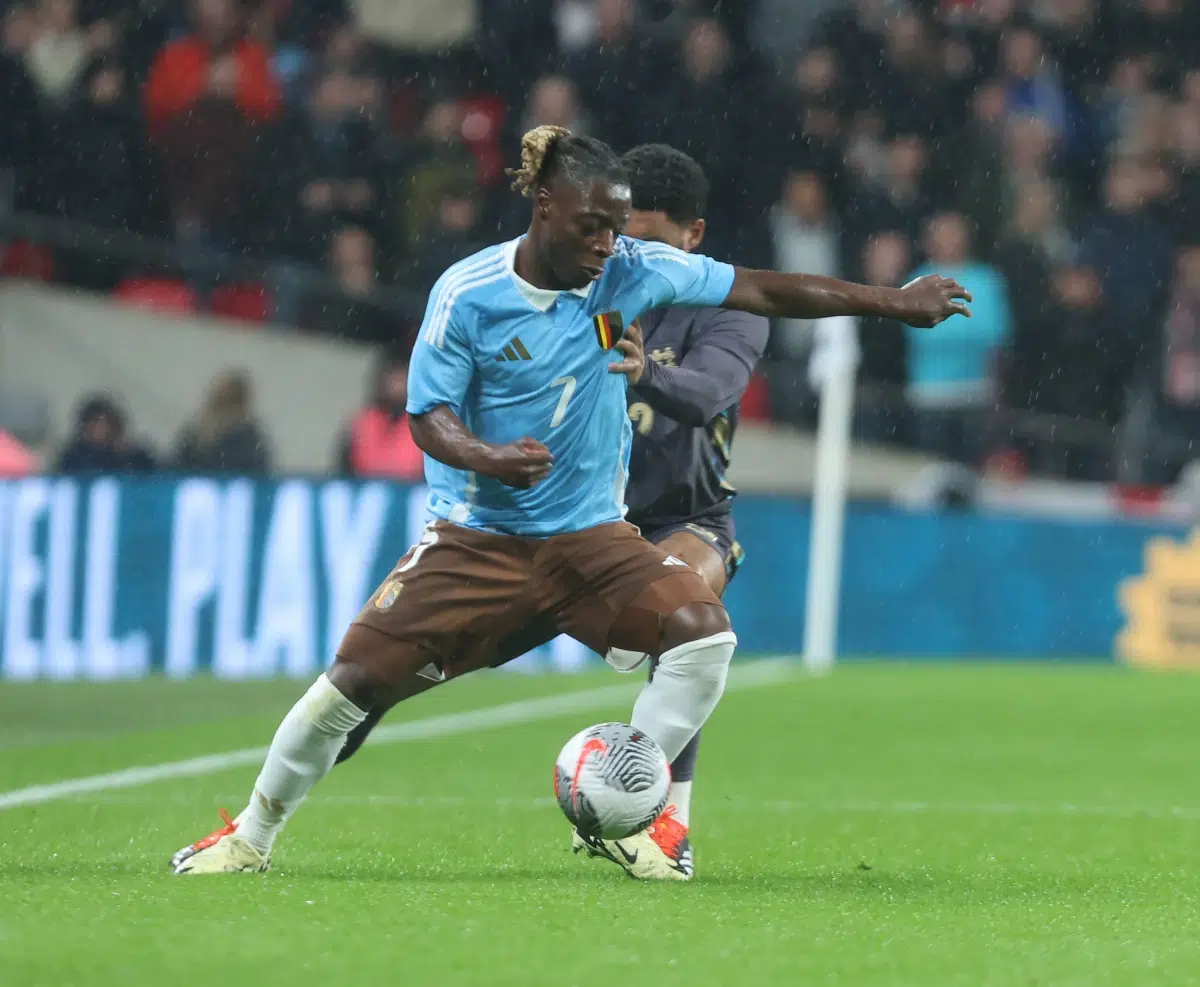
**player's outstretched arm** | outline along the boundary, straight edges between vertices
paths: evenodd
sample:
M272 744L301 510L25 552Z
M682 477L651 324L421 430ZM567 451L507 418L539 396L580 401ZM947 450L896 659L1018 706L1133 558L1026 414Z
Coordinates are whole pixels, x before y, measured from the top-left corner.
M419 415L412 416L410 421L411 433L416 444L429 456L453 468L477 473L515 488L530 488L543 480L553 467L554 457L547 447L533 438L525 438L503 445L490 444L476 437L447 405L439 405Z
M655 410L687 426L702 427L723 411L740 400L765 349L770 325L763 319L739 312L717 311L705 313L697 325L697 338L678 366L663 366L652 359L646 360L644 374L633 386L634 393Z
M931 328L954 314L970 315L971 294L954 280L936 274L919 278L900 288L859 285L824 276L736 268L733 284L721 307L772 317L811 319L839 316L877 317L899 321L918 328Z

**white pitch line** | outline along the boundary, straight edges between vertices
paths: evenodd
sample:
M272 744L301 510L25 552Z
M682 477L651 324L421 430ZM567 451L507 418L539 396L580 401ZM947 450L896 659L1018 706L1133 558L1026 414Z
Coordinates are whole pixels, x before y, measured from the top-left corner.
M370 743L396 743L431 739L479 731L507 725L523 724L579 712L629 698L642 686L639 682L512 702L460 713L446 714L382 726L372 733ZM255 747L175 761L137 767L0 792L0 811L98 792L129 788L158 782L211 774L242 766L260 764L267 752L268 747ZM764 661L734 667L727 691L760 686L780 681L795 674L794 667L785 661Z

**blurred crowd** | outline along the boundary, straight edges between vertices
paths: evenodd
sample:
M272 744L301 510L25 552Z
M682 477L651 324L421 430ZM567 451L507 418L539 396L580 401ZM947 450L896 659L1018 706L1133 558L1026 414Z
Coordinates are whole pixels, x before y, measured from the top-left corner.
M245 371L230 368L212 381L201 405L180 430L173 448L157 450L141 438L118 399L107 393L90 394L80 402L72 432L53 465L57 472L70 474L175 472L191 475L266 476L272 469L273 443L256 410L252 380ZM370 389L363 406L344 424L330 458L330 472L338 475L422 482L424 474L423 455L411 437L406 411L408 360L402 352L385 348L378 357ZM0 476L6 475L0 462Z
M231 255L262 263L265 316L310 330L393 344L414 329L422 295L446 266L484 244L523 231L528 205L508 191L504 171L525 128L554 123L605 139L621 150L643 141L665 141L696 156L713 182L706 252L734 262L898 285L930 269L958 278L975 293L974 316L921 335L887 322L860 324L859 437L913 445L948 459L1092 479L1171 480L1200 438L1200 4L1176 0L684 0L664 19L645 0L445 0L442 4L325 0L0 0L4 27L0 57L0 163L9 207L171 241L188 290L202 300L223 288L210 258ZM815 327L788 321L775 326L765 368L775 418L811 424L816 404L805 373ZM58 249L56 278L107 291L147 272L113 251Z

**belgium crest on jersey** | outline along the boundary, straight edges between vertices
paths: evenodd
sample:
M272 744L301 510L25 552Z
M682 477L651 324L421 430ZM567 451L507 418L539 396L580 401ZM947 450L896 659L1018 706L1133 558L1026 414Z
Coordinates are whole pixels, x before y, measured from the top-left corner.
M392 607L403 588L403 583L393 575L388 578L375 595L373 602L376 608L381 611L387 611Z
M593 321L599 345L604 350L611 350L621 337L624 329L623 318L619 310L593 316Z

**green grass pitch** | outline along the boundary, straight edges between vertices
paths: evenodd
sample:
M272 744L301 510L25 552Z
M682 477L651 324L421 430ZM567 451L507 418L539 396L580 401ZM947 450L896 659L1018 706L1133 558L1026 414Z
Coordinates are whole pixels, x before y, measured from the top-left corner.
M572 857L566 824L550 798L552 760L566 737L589 722L628 718L629 700L610 697L590 708L497 727L463 725L449 737L370 746L319 786L278 843L271 874L179 880L165 869L171 852L214 827L219 805L238 811L256 771L252 765L0 810L0 984L10 987L417 984L572 987L836 984L989 987L1040 985L1180 985L1200 983L1200 938L1196 933L1200 839L1200 676L1139 673L1109 666L864 664L815 680L795 672L729 693L707 730L692 814L699 878L691 885L638 885L611 864ZM0 791L265 744L302 683L231 684L200 681L98 685L0 684ZM390 721L417 720L535 697L636 683L601 671L572 677L496 674L454 684L399 709Z

